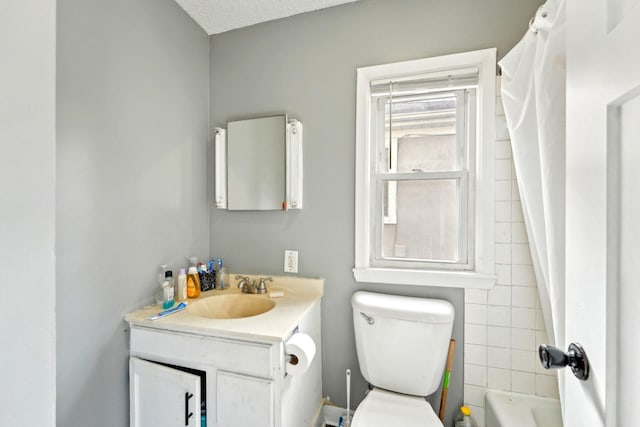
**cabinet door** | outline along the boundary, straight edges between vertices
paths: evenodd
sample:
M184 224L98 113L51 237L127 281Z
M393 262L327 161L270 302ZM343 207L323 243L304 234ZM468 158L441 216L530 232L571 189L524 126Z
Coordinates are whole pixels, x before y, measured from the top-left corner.
M218 426L229 427L273 427L274 423L273 408L273 383L269 380L231 373L218 370L217 377L217 406L216 404Z
M195 375L154 363L131 357L130 362L130 427L174 427L179 426L200 427L200 410L201 398L200 377Z

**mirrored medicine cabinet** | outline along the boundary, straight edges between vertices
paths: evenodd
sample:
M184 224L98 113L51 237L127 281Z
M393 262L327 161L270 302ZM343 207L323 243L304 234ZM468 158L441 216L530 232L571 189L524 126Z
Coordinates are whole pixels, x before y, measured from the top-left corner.
M294 119L289 119L286 114L233 121L228 121L226 129L220 128L214 129L215 165L215 208L243 211L248 210L279 210L302 209L302 124Z

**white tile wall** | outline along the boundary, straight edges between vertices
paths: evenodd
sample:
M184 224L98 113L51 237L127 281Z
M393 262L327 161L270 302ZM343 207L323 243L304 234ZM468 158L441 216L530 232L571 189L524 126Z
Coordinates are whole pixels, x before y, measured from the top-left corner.
M511 147L499 90L500 82L498 77L497 115L496 122L496 236L495 252L497 283L492 290L468 289L465 293L465 304L464 387L465 399L480 427L484 427L484 394L487 388L558 398L557 378L554 373L543 369L538 361L537 350L538 345L547 341L544 321L541 310L518 187L514 170Z
M487 347L487 367L494 367L506 369L511 369L510 348Z
M512 315L511 308L507 306L495 306L491 305L493 306L488 306L487 315L487 325L493 326L510 327L512 324Z

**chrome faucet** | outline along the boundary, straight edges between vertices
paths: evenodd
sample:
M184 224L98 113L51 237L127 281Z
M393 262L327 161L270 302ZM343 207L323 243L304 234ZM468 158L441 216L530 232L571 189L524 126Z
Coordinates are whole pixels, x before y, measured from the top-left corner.
M263 294L267 293L266 281L270 281L273 282L273 279L271 277L265 278L260 278L259 284L256 285L255 280L251 283L248 276L237 275L235 280L239 280L237 287L241 289L242 293L259 294Z
M237 275L235 279L240 281L237 283L237 287L241 289L243 294L244 293L253 293L252 290L255 285L255 281L253 285L252 285L249 280L249 276L245 276Z

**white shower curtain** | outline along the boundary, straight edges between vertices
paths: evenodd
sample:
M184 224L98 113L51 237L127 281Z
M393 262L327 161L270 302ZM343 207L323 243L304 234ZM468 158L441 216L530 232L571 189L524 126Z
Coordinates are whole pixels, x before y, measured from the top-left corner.
M537 12L525 36L499 63L502 69L501 89L507 122L511 138L515 167L543 313L550 343L564 349L564 317L565 181L565 77L566 73L565 20L564 0L548 0Z

